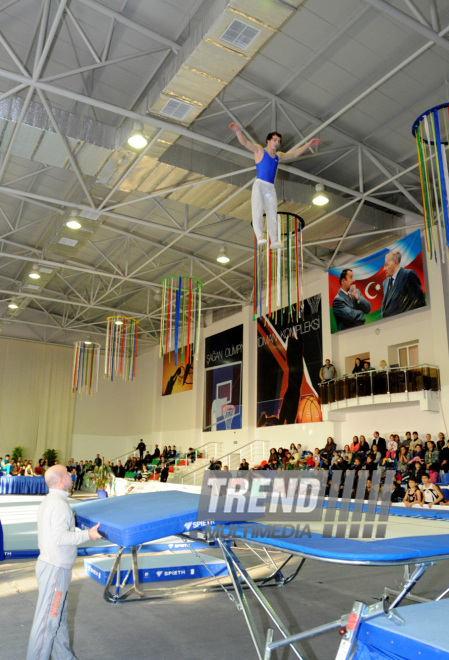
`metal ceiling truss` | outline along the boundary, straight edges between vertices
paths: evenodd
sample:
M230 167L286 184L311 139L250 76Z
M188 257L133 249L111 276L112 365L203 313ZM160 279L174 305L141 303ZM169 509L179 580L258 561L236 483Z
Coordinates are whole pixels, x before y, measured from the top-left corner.
M13 219L1 208L1 214L9 228L0 238L0 243L25 253L0 252L0 269L14 262L37 263L54 268L60 281L78 300L63 297L57 300L48 295L0 290L6 301L13 295L25 296L54 321L58 330L77 331L92 324L88 317L75 328L81 315L117 312L134 316L148 322L141 330L154 339L159 329L152 323L159 313L153 309L145 314L108 305L108 301L131 299L145 292L148 310L150 292L159 289L160 283L147 276L161 270L167 273L174 263L159 261L165 253L172 253L177 262L205 271L211 276L204 284L205 299L233 306L248 302L250 297L228 280L231 274L249 284L248 264L252 261L252 246L232 241L225 236L208 236L199 232L207 228L205 221L252 183L252 178L225 199L193 219L186 214L182 225L163 202L171 193L253 172L253 166L214 176L198 175L198 179L139 196L122 193L121 187L166 131L196 144L248 160L253 156L242 148L229 144L232 134L223 141L152 115L148 117L138 106L161 67L182 50L180 44L93 0L60 1L55 5L49 0L42 2L40 16L23 62L4 35L0 33L0 44L17 71L0 68L0 77L14 86L0 95L0 100L25 92L25 98L0 166L0 194L15 198L19 202ZM304 250L313 263L322 267L331 266L346 240L390 232L386 229L349 234L363 206L368 203L421 223L422 206L412 192L418 184L417 164L405 166L352 137L335 125L339 118L435 44L448 50L449 42L445 37L449 28L439 29L435 4L430 2L430 24L410 0L403 0L415 19L382 0L364 0L369 7L362 7L280 85L274 95L240 74L234 80L261 100L248 99L244 102L226 101L226 88L193 124L199 129L206 120L223 114L238 122L239 113L255 108L247 127L270 109L273 125L281 116L292 129L298 146L324 131L344 142L343 146L318 149L318 157L336 155L313 174L299 167L282 165L281 169L299 180L321 183L347 198L333 210L306 225ZM374 6L429 40L367 86L324 121L281 97L286 88L367 13ZM92 112L103 111L117 118L119 125L136 119L155 130L145 151L130 161L114 184L107 189L100 200L92 192L90 181L78 164L76 150L61 131L49 98L71 101ZM10 235L24 233L49 219L44 217L20 226L25 206L30 204L45 209L58 219L71 209L92 210L104 215L100 230L117 236L121 246L100 248L95 236L86 243L100 258L95 268L69 259L65 264L52 260L36 247L7 239ZM67 168L75 177L72 194L65 199L36 193L31 189L39 177L51 174L52 167L46 166L5 181L11 162L13 147L34 94L38 95L67 158ZM125 108L92 96L96 71L146 57L152 59L148 77ZM58 40L65 21L69 22L93 60L91 64L81 63L66 71L43 76L48 57ZM159 46L109 59L116 22L156 42ZM103 15L111 23L100 53L73 12L77 3ZM307 230L354 204L358 205L341 236L307 242ZM322 177L324 171L349 158L356 159L358 176L353 188ZM197 253L204 244L224 245L238 252L237 263L225 269ZM168 224L119 212L149 201L168 220ZM79 75L83 82L84 94L57 86L55 82ZM324 261L310 249L315 245L337 245L332 256ZM392 185L404 201L404 206L382 199L386 187ZM161 232L159 240L133 234L138 225ZM372 185L365 175L364 158L371 162L378 173ZM45 304L65 305L63 322L45 308ZM230 294L226 296L206 292L211 282L219 282ZM11 317L10 323L27 323L31 326L54 329L51 325ZM70 282L66 273L77 275L84 292L90 291L90 299ZM186 238L199 244L194 253L181 244ZM77 47L66 25L74 56L78 60ZM130 257L131 242L138 248L141 257ZM299 121L315 127L305 135ZM0 14L15 4L11 1L0 8ZM29 184L25 191L17 188L25 181ZM313 151L300 160L317 157ZM83 199L80 205L70 198ZM251 140L250 130L242 126ZM119 292L125 285L132 289ZM124 222L131 230L122 229Z

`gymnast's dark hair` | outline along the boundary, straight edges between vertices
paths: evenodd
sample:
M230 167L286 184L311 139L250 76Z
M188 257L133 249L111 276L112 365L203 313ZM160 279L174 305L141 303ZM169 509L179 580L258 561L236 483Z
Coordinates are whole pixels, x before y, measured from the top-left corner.
M276 135L277 136L282 140L282 136L279 132L273 131L268 134L266 138L266 142L270 141L272 138L272 137Z
M348 272L352 272L352 269L348 268L343 270L342 271L339 278L339 282L341 285L342 280L347 278L346 277Z

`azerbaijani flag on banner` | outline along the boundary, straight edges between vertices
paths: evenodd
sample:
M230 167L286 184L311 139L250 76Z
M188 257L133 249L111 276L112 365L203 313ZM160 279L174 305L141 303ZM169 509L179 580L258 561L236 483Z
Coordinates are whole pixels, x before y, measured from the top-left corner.
M329 270L329 299L331 326L331 333L338 332L333 310L333 301L340 288L339 278L343 269L352 269L356 287L371 305L371 311L365 315L365 324L379 321L381 317L381 310L383 298L383 283L386 277L384 270L385 257L388 252L398 250L401 254L401 266L405 269L413 270L419 278L424 296L426 292L423 268L422 250L420 234L419 229L377 252L357 261L339 266Z

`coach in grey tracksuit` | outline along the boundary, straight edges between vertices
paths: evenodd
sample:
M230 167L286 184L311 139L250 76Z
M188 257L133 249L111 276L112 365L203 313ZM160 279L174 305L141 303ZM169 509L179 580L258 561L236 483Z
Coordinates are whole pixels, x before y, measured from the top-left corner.
M40 551L36 566L36 573L39 590L38 600L28 648L27 660L49 660L51 653L54 660L71 660L75 658L70 648L67 620L67 593L71 577L71 571L77 555L77 546L89 540L98 540L102 538L98 531L99 523L88 530L80 530L75 527L74 515L68 502L68 492L72 486L71 476L63 465L55 465L47 470L45 479L50 491L41 504L38 511L38 543Z

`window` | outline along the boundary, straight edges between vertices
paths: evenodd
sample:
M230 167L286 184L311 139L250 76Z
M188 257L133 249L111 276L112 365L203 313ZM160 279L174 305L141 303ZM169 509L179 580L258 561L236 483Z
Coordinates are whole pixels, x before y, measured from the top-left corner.
M414 366L419 364L419 356L418 343L411 344L402 346L397 349L398 362L401 367Z

